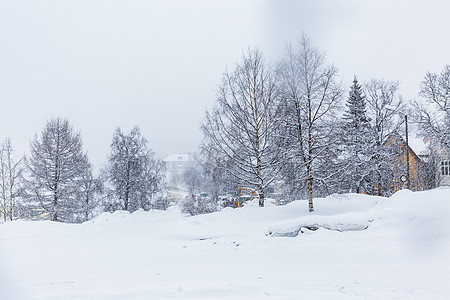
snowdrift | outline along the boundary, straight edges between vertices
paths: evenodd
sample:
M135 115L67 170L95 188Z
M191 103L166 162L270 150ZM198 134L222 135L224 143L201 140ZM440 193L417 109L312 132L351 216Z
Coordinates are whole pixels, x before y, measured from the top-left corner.
M263 209L253 202L240 209L227 208L215 213L190 217L182 214L175 206L166 211L148 211L104 213L93 220L82 224L65 224L50 222L28 222L20 221L0 224L0 255L2 262L0 269L0 299L288 299L450 299L448 276L450 272L450 188L440 188L431 191L421 192L401 191L389 198L350 194L315 199L315 213L309 213L307 201L295 201L284 206L267 205Z
M287 221L280 222L270 227L268 234L275 237L293 237L298 236L299 232L304 233L304 230L314 231L321 228L343 232L346 231L354 231L363 230L368 228L369 221L366 214L350 213L348 214L343 214L331 216L307 216Z

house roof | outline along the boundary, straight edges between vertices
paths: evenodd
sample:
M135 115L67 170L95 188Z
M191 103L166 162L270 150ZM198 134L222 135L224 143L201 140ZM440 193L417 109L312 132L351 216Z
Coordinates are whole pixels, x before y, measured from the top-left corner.
M429 143L429 139L415 136L415 135L408 137L408 143L411 149L418 155L425 155L429 154L428 148L430 141Z
M428 143L430 141L413 136L409 135L408 138L408 144L409 148L416 157L418 158L426 156L429 154L427 149ZM390 139L395 139L406 145L405 138L402 136L396 133L394 133L389 136L385 143Z

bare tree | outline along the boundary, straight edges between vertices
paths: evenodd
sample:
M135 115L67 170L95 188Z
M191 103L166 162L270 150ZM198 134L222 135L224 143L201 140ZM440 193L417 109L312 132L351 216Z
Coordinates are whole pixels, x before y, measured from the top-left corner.
M195 163L191 165L188 166L184 171L182 176L184 184L185 184L188 191L190 195L197 194L201 192L205 191L206 186L206 182L204 174L202 168L202 163L200 160L196 159Z
M76 221L76 217L79 207L76 196L79 188L78 181L83 177L89 164L86 153L82 151L82 142L80 133L75 132L67 119L59 118L48 121L40 137L36 136L31 143L31 156L28 162L28 168L30 175L28 182L28 191L30 198L36 202L50 214L53 221L67 221L71 222Z
M402 115L405 111L405 108L402 97L398 95L398 82L388 81L373 79L363 85L367 102L367 114L370 119L375 139L375 144L372 151L372 157L370 161L371 177L371 186L372 190L366 190L371 194L387 196L393 193L393 189L392 184L396 173L401 172L394 169L398 167L398 163L393 161L400 155L398 145L394 143L388 143L388 138L394 135L399 135L402 131L401 127L403 120Z
M148 146L147 140L142 136L138 127L134 127L129 134L124 134L118 127L113 136L113 141L111 145L111 150L107 172L107 177L112 186L111 194L111 198L107 204L109 210L115 210L119 209L131 211L134 211L140 208L147 210L152 208L153 196L161 191L163 186L163 180L162 173L164 165L161 161L155 158L154 154Z
M325 55L313 47L307 35L302 35L295 50L290 44L287 48L286 55L280 63L277 72L284 106L285 134L291 152L290 161L297 171L304 170L306 177L310 212L314 211L313 202L313 188L314 176L320 169L321 161L331 154L334 125L333 114L342 94L342 90L337 81L337 70L334 66L325 64ZM326 181L326 178L321 178Z
M103 180L101 177L97 178L93 175L92 165L88 164L86 167L84 173L81 174L81 176L77 182L78 186L76 196L78 200L79 204L79 217L80 221L87 221L91 219L94 215L94 210L98 207L100 203L100 199L103 194L104 188Z
M372 120L374 129L376 130L377 142L380 146L393 132L399 131L402 119L401 115L405 110L403 99L398 94L399 82L387 81L377 79L373 79L363 85L367 101L367 111L369 116Z
M276 116L278 107L278 103L275 91L275 84L272 73L265 63L262 54L257 50L249 50L244 56L233 72L225 72L222 83L219 88L216 108L206 112L205 119L201 127L205 138L203 149L209 157L213 158L216 164L226 170L240 183L254 188L258 191L260 199L259 205L264 207L264 191L277 174L281 163L280 148L277 143L275 134L277 130Z
M189 193L190 194L207 193L211 199L213 201L217 202L220 195L228 194L232 191L236 191L238 184L234 182L235 178L231 177L227 171L229 169L234 169L229 163L227 168L219 168L214 162L214 160L207 156L207 153L202 153L200 154L193 154L194 163L187 167L183 174L183 180ZM222 160L221 165L227 165L227 162L223 161Z
M9 137L3 141L0 150L0 188L1 196L0 211L5 222L8 220L12 221L14 218L14 214L18 211L17 202L17 198L21 195L22 189L22 184L21 182L23 170L23 158L16 159L13 154L13 150Z
M424 168L425 170L427 181L426 183L428 188L432 188L438 186L442 178L439 171L441 160L440 156L447 155L450 151L450 65L445 65L440 74L427 72L424 79L421 84L421 88L419 93L421 100L413 102L414 112L414 121L420 125L421 134L427 137L431 140L431 144L429 158Z
M450 65L446 65L440 74L432 73L428 72L421 84L421 89L419 95L426 101L424 103L415 102L416 115L416 120L421 124L423 133L437 141L443 146L450 149Z

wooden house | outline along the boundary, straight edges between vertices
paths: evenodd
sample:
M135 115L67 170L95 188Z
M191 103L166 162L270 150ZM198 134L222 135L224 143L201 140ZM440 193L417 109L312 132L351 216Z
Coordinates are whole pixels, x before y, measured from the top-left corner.
M429 186L428 182L429 182L426 170L426 165L428 157L428 153L426 150L426 143L414 138L409 138L408 146L403 138L398 135L392 135L385 141L385 146L396 146L399 151L395 152L396 157L391 157L391 159L394 163L393 174L393 180L391 189L395 192L408 187L408 180L410 190L415 191L419 191L427 189ZM408 175L408 161L409 163L409 178Z

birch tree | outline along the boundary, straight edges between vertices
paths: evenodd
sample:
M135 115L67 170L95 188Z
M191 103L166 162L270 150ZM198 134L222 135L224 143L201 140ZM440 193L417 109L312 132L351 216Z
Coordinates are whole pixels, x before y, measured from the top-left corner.
M275 84L271 69L267 66L261 53L257 50L249 50L242 58L233 71L226 71L219 89L215 108L206 112L205 118L201 127L205 138L203 148L207 155L213 158L216 164L231 173L240 184L254 188L259 194L259 206L264 206L264 198L265 190L277 174L281 163L280 150L276 141L275 133L277 129L276 117L278 106ZM227 166L223 162L231 163L232 167Z
M393 169L398 167L398 162L393 161L401 155L400 150L396 144L389 144L387 140L390 136L399 135L402 131L401 126L403 123L402 115L405 109L402 97L398 93L398 82L373 79L364 84L364 91L366 95L367 103L367 112L368 116L372 121L373 134L375 138L375 143L371 160L370 159L371 184L368 188L367 193L376 195L387 196L393 193L392 186L395 174L399 173Z
M446 65L440 73L435 73L427 72L424 79L421 84L421 88L419 94L424 101L422 103L418 102L415 103L416 115L416 119L421 125L422 132L439 143L445 148L450 149L450 65Z
M23 186L22 182L23 164L23 158L17 159L14 156L13 150L9 137L3 141L0 147L0 190L1 196L0 211L3 216L4 223L8 220L12 221L14 219L14 215L18 209L17 200L21 195Z
M326 64L325 55L312 45L307 35L302 35L298 42L297 47L288 46L284 57L278 67L278 77L284 110L283 117L285 121L285 137L288 141L289 159L290 167L299 172L303 170L307 184L309 211L314 211L313 200L313 190L314 182L319 182L320 178L325 181L333 174L324 175L313 178L323 170L324 162L332 155L335 124L333 116L342 94L341 86L337 81L338 72L335 66Z
M440 156L450 153L450 65L446 65L440 73L427 72L421 84L419 95L421 99L413 103L414 111L414 120L418 123L422 135L431 140L432 147L429 148L429 157L424 167L425 178L427 178L427 188L433 188L439 185L442 177L440 176L441 172L437 172L441 166L441 160Z

